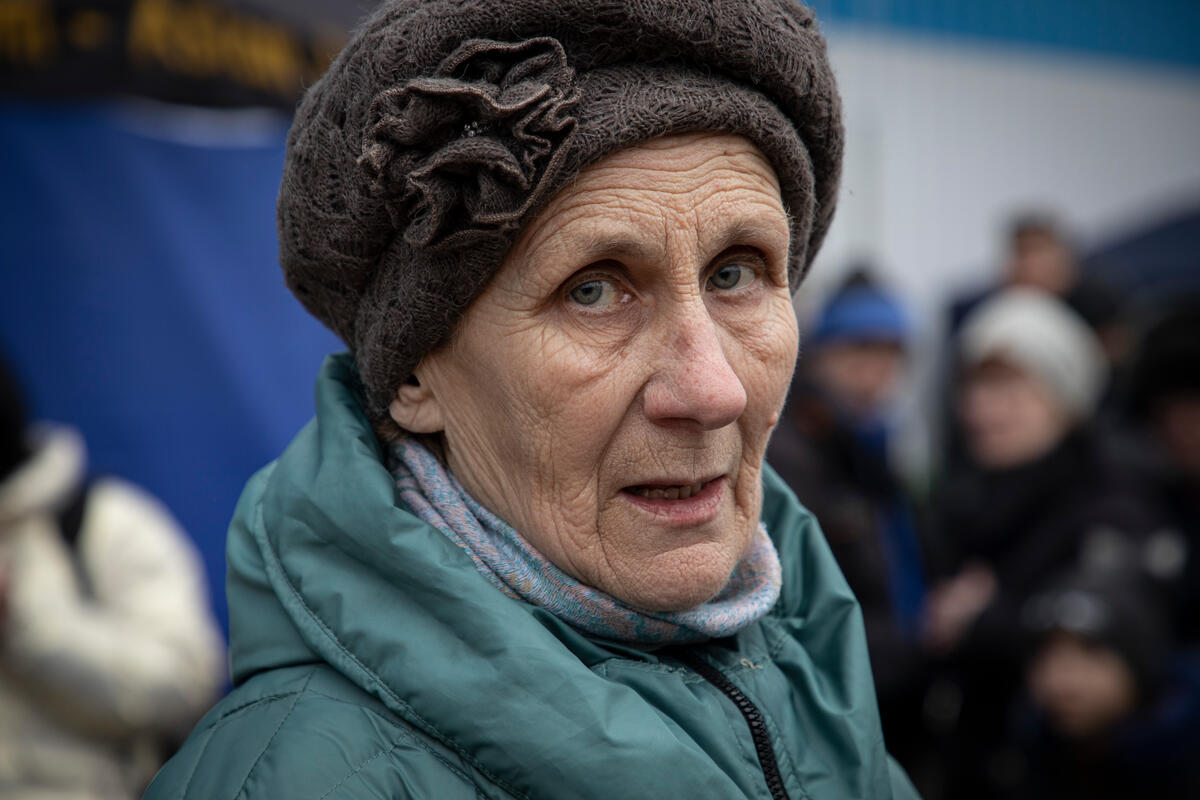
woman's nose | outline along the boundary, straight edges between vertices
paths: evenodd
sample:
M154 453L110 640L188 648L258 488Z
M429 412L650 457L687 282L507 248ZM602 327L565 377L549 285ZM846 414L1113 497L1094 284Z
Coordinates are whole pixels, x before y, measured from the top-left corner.
M717 329L706 309L702 306L674 328L660 353L661 360L644 393L644 409L648 419L656 424L694 426L704 430L719 429L737 420L746 408L747 398L745 388L728 359Z

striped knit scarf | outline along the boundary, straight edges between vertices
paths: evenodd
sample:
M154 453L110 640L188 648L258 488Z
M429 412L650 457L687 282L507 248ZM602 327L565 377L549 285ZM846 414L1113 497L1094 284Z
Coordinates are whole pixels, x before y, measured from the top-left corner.
M781 587L781 569L778 556L764 526L760 524L749 551L736 566L727 584L713 600L682 612L652 612L640 610L571 577L535 550L517 531L471 497L430 451L413 439L402 439L392 446L389 468L406 506L421 519L436 528L467 553L480 574L503 593L545 609L558 618L590 634L616 641L650 644L680 644L731 635L766 615L778 598Z

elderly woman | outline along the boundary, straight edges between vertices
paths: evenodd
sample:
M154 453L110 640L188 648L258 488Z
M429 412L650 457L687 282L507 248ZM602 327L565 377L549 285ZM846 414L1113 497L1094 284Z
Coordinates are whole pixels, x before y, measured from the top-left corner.
M883 748L859 611L811 517L762 462L797 356L797 330L790 300L831 220L842 141L837 97L815 21L804 8L780 0L598 3L593 0L405 0L380 7L304 100L292 129L278 208L281 258L288 284L307 308L344 338L352 354L328 360L316 385L317 416L277 461L252 479L239 506L228 543L234 692L206 718L150 790L151 798L892 798L916 794Z

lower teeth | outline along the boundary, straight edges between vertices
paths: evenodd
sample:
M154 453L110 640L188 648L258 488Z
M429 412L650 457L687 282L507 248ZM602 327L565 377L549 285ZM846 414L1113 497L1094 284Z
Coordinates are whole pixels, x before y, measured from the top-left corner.
M687 499L696 494L703 488L704 483L700 482L692 485L664 488L652 488L638 487L632 488L630 492L649 499Z

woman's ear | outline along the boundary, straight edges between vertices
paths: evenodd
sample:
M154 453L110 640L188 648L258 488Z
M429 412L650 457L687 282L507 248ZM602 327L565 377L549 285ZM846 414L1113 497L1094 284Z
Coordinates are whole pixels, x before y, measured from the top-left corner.
M399 386L389 406L389 416L403 429L412 433L429 434L440 432L444 429L443 416L439 401L427 384L422 384L415 374Z

